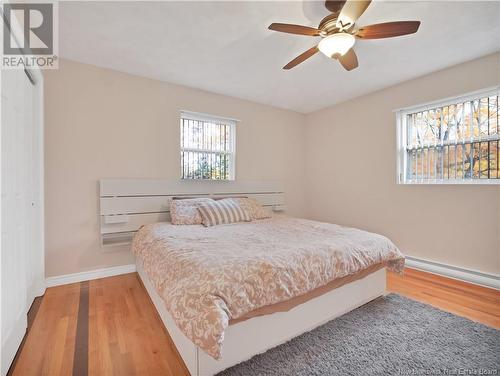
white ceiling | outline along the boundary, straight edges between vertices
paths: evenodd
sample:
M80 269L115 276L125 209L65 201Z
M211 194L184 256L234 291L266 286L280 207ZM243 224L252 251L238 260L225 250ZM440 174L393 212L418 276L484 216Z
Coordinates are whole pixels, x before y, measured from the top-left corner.
M358 40L355 46L360 65L358 69L347 73L338 63L318 54L290 71L283 71L281 67L317 42L317 38L272 32L266 28L272 21L316 26L327 13L322 2L238 2L207 1L201 2L60 2L60 57L130 73L306 113L462 62L500 50L500 2L425 1L405 2L374 1L359 20L358 25L400 20L420 20L422 24L417 34L385 40Z

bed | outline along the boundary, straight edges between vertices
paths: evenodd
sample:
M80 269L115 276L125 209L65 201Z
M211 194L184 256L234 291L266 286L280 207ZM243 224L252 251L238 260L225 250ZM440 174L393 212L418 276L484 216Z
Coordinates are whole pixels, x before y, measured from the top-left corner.
M385 293L385 268L401 271L404 265L404 258L397 248L385 237L356 229L291 217L279 214L263 220L223 225L206 228L200 225L178 226L165 222L152 222L137 229L132 245L139 275L186 366L192 375L210 376L250 358L366 303Z

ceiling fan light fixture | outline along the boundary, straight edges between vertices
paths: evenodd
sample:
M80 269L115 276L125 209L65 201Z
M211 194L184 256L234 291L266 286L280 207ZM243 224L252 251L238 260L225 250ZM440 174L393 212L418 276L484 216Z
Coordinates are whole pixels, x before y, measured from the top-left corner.
M355 42L355 37L350 34L341 32L343 33L336 33L328 36L321 40L318 45L319 50L328 57L331 58L337 55L343 56L346 53L352 48Z

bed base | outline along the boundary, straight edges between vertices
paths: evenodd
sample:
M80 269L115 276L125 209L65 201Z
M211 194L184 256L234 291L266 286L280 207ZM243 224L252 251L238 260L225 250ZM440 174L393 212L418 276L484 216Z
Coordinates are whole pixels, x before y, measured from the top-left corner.
M222 353L222 359L218 361L208 355L189 340L177 327L171 316L166 309L164 302L154 288L140 262L137 262L137 271L179 353L192 376L211 376L225 369L249 359L253 356L283 343L303 333L311 330L362 305L384 294L386 290L386 272L385 267L359 280L350 283L317 297L286 312L278 312L273 314L256 317L230 326L226 329Z

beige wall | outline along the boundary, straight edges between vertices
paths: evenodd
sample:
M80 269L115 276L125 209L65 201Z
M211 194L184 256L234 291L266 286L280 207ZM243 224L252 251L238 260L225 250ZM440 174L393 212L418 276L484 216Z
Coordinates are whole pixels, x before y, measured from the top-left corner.
M500 53L429 75L304 116L293 112L78 63L62 60L58 71L45 71L46 276L52 276L132 263L132 257L127 248L101 248L98 233L98 179L103 178L177 178L179 169L179 110L184 109L241 119L237 133L237 178L242 179L282 179L286 185L289 214L358 227L387 235L408 255L487 272L500 273L500 186L405 186L396 184L395 122L394 109L461 94L500 83Z
M394 109L440 99L500 84L500 54L496 54L444 70L307 115L306 152L306 194L308 205L308 217L361 228L381 233L389 237L408 255L487 272L500 273L500 186L474 186L428 185L414 186L396 184L396 127Z
M73 62L61 60L59 70L45 72L45 119L46 265L46 276L52 276L132 263L132 256L126 248L101 248L99 243L97 183L100 178L179 178L179 111L183 109L240 119L237 131L237 144L236 173L238 179L279 179L285 182L288 209L295 215L303 215L303 179L304 115L246 101Z

